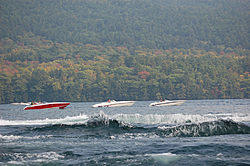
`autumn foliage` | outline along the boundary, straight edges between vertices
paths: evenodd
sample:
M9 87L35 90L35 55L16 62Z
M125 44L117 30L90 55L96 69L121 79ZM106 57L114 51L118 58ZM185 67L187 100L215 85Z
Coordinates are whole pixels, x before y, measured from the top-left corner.
M235 52L222 54L214 52L207 52L203 50L191 50L177 49L169 50L159 53L158 50L151 49L135 48L128 49L123 47L109 47L89 45L73 45L66 43L60 45L42 41L35 38L27 39L35 44L20 47L10 39L6 39L1 42L5 53L0 55L0 102L5 103L36 100L55 101L102 101L111 98L118 100L153 100L158 99L159 95L163 98L172 99L202 99L225 98L250 98L249 90L250 86L249 66L250 58L250 54L248 50L232 50ZM139 54L131 55L133 49ZM38 47L34 47L37 42L42 44ZM9 48L13 49L8 53Z
M148 76L149 78L150 74L150 73L146 71L140 71L142 72L138 72L138 76L143 79L146 80Z

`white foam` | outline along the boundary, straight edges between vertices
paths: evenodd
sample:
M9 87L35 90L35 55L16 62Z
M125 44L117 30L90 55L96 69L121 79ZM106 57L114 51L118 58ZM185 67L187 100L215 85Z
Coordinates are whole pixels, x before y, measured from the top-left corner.
M85 115L78 115L80 116L68 117L68 116L64 118L56 119L48 119L48 118L41 120L14 120L16 121L6 120L0 119L0 126L15 125L38 125L55 124L78 124L85 123L88 119L89 118Z
M111 117L111 118L115 119L129 123L139 123L158 124L174 124L193 123L197 123L209 121L214 121L220 119L231 119L236 122L249 122L250 120L250 114L209 114L203 115L195 114L197 115L183 114L169 114L165 115L151 114L144 115L138 114L118 114Z
M207 114L203 116L210 117L208 116L212 117L211 116L216 118L216 120L219 119L223 119L225 120L230 119L236 122L249 122L250 120L250 114L241 114L237 113L235 114L230 113L226 114Z
M151 154L151 156L178 156L176 154L168 153L162 153L158 154Z
M221 153L217 154L217 156L224 156L222 155L224 154Z
M152 139L159 138L159 136L157 134L153 133L154 134L150 133L124 133L123 135L119 135L118 138L121 139L143 139L148 138Z
M0 135L0 139L3 139L14 140L23 138L23 136L16 136L12 135L6 136Z
M9 161L8 164L19 165L24 165L24 163L23 162L13 161ZM2 162L1 164L3 164Z
M190 154L192 155L188 155L186 156L193 157L199 157L201 155L195 154Z
M10 140L25 139L38 139L43 138L41 139L46 138L52 137L52 135L48 135L44 136L42 135L31 137L20 136L8 135L2 136L4 135L0 135L0 139Z
M29 162L33 162L54 161L59 160L59 158L64 158L64 156L60 155L55 152L45 152L43 153L37 153L27 154L17 153L7 154L10 156L14 159L23 161L21 162L13 161L9 161L8 164L23 164Z
M151 156L154 158L155 158L156 161L161 163L164 164L168 164L177 160L181 157L175 154L169 153L161 153L159 154L148 154Z

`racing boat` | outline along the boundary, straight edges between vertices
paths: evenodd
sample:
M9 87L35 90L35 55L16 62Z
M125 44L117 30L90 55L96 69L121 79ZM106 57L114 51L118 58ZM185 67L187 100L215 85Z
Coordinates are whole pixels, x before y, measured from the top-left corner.
M136 101L118 101L112 100L110 101L109 99L109 101L101 103L96 104L91 107L124 107L133 105Z
M148 106L178 106L184 103L186 100L172 100L174 101L168 100L162 100L164 101L154 102L156 103L152 103Z
M48 103L47 102L43 103L39 103L32 105L27 106L23 109L25 110L38 109L44 109L53 108L57 108L62 109L66 107L71 103L69 102L52 102Z

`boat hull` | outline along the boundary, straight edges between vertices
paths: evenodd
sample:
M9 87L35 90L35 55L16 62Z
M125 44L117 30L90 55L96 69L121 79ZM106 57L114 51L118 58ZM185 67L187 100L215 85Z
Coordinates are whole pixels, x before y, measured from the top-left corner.
M23 109L26 110L41 109L57 108L62 109L66 107L71 103L69 102L55 102L51 103L47 103L34 105L27 106Z
M93 108L100 107L127 107L132 105L137 101L115 101L113 102L107 102L96 104L92 106Z
M152 103L148 106L178 106L183 104L186 100L176 100L172 101L165 101Z

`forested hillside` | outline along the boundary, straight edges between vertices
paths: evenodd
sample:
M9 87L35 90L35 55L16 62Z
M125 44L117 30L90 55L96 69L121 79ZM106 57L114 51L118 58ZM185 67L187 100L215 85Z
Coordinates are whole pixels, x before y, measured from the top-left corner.
M17 35L24 36L27 32L31 32L36 36L41 36L48 40L60 43L66 42L72 44L79 42L83 44L88 44L110 46L127 46L128 48L136 46L141 46L152 49L156 48L160 49L181 48L189 49L195 47L209 51L214 48L217 52L226 50L219 50L224 49L230 50L230 48L242 47L246 49L250 49L250 5L249 0L156 0L60 0L38 0L34 1L28 0L0 0L0 15L1 19L0 30L0 38L7 37L15 41L18 41ZM224 44L225 48L217 47Z
M14 42L10 39L1 40L1 47L4 52L11 49L10 53L5 54L1 54L1 72L0 89L1 103L21 101L43 100L50 101L101 101L110 99L123 100L153 100L161 98L174 99L204 99L227 98L250 98L250 77L249 73L250 69L250 53L246 50L238 49L231 53L225 53L207 52L203 50L189 49L171 49L162 51L155 49L146 49L139 47L127 49L127 47L98 46L77 44L73 45L66 43L61 44L59 43L53 44L52 41L42 39L36 36L25 39L19 39L25 41L27 40L32 44L27 46Z
M27 0L1 0L0 6L0 103L35 101L102 101L110 99L121 100L154 100L162 98L171 99L206 99L229 98L250 98L250 46L249 42L250 36L250 3L246 0L222 0L218 2L214 0L109 0L39 0L35 1Z

